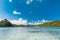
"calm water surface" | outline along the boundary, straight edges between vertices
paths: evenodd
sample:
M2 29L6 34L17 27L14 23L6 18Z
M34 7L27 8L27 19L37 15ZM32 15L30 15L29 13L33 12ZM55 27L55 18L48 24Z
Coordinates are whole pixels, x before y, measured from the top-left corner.
M5 28L0 28L0 40L60 40L60 28L52 28L44 27L46 28L42 27L3 27Z

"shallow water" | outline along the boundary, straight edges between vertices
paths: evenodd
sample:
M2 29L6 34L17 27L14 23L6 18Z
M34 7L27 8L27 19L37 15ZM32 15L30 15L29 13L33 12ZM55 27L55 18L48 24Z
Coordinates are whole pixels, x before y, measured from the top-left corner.
M40 27L6 27L4 28L0 28L0 40L60 40L60 28L52 28L44 27L46 28L42 27L44 28Z

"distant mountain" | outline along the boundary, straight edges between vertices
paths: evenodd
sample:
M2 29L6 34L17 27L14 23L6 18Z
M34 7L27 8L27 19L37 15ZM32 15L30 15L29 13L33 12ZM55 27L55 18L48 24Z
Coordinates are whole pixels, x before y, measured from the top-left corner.
M12 24L6 19L0 21L0 26L12 26Z
M43 27L60 27L60 20L58 20L50 22L46 22L42 24L34 25L22 25L12 24L6 19L2 20L0 22L0 27L10 27L8 26L13 27L27 27L25 26L32 27L38 26Z
M60 20L55 20L57 21L48 22L42 23L44 24L40 24L37 26L55 26L53 27L58 26L60 26Z

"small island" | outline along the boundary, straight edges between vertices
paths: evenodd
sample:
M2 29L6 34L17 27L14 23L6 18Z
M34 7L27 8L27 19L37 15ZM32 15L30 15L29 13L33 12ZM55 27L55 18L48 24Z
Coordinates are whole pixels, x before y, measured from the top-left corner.
M33 25L27 24L29 25L20 25L9 23L11 22L6 19L3 20L1 20L0 23L0 27L28 27L26 26L31 27L36 27L34 26L43 27L60 27L60 20L58 20L50 22L46 22L42 24L37 24Z
M60 27L60 20L56 20L51 22L46 22L42 24L37 25L37 26L44 27Z

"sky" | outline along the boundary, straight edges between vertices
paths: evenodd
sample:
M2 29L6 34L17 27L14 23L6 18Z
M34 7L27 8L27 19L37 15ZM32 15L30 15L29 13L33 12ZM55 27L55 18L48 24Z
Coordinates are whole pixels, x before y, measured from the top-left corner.
M28 20L28 22L32 22L35 21L33 22L41 20L45 21L43 19L51 21L49 20L60 20L60 0L0 0L0 21L2 19L15 20L16 21L21 19L21 21L23 21L27 22ZM26 20L26 21L25 21L25 20Z

